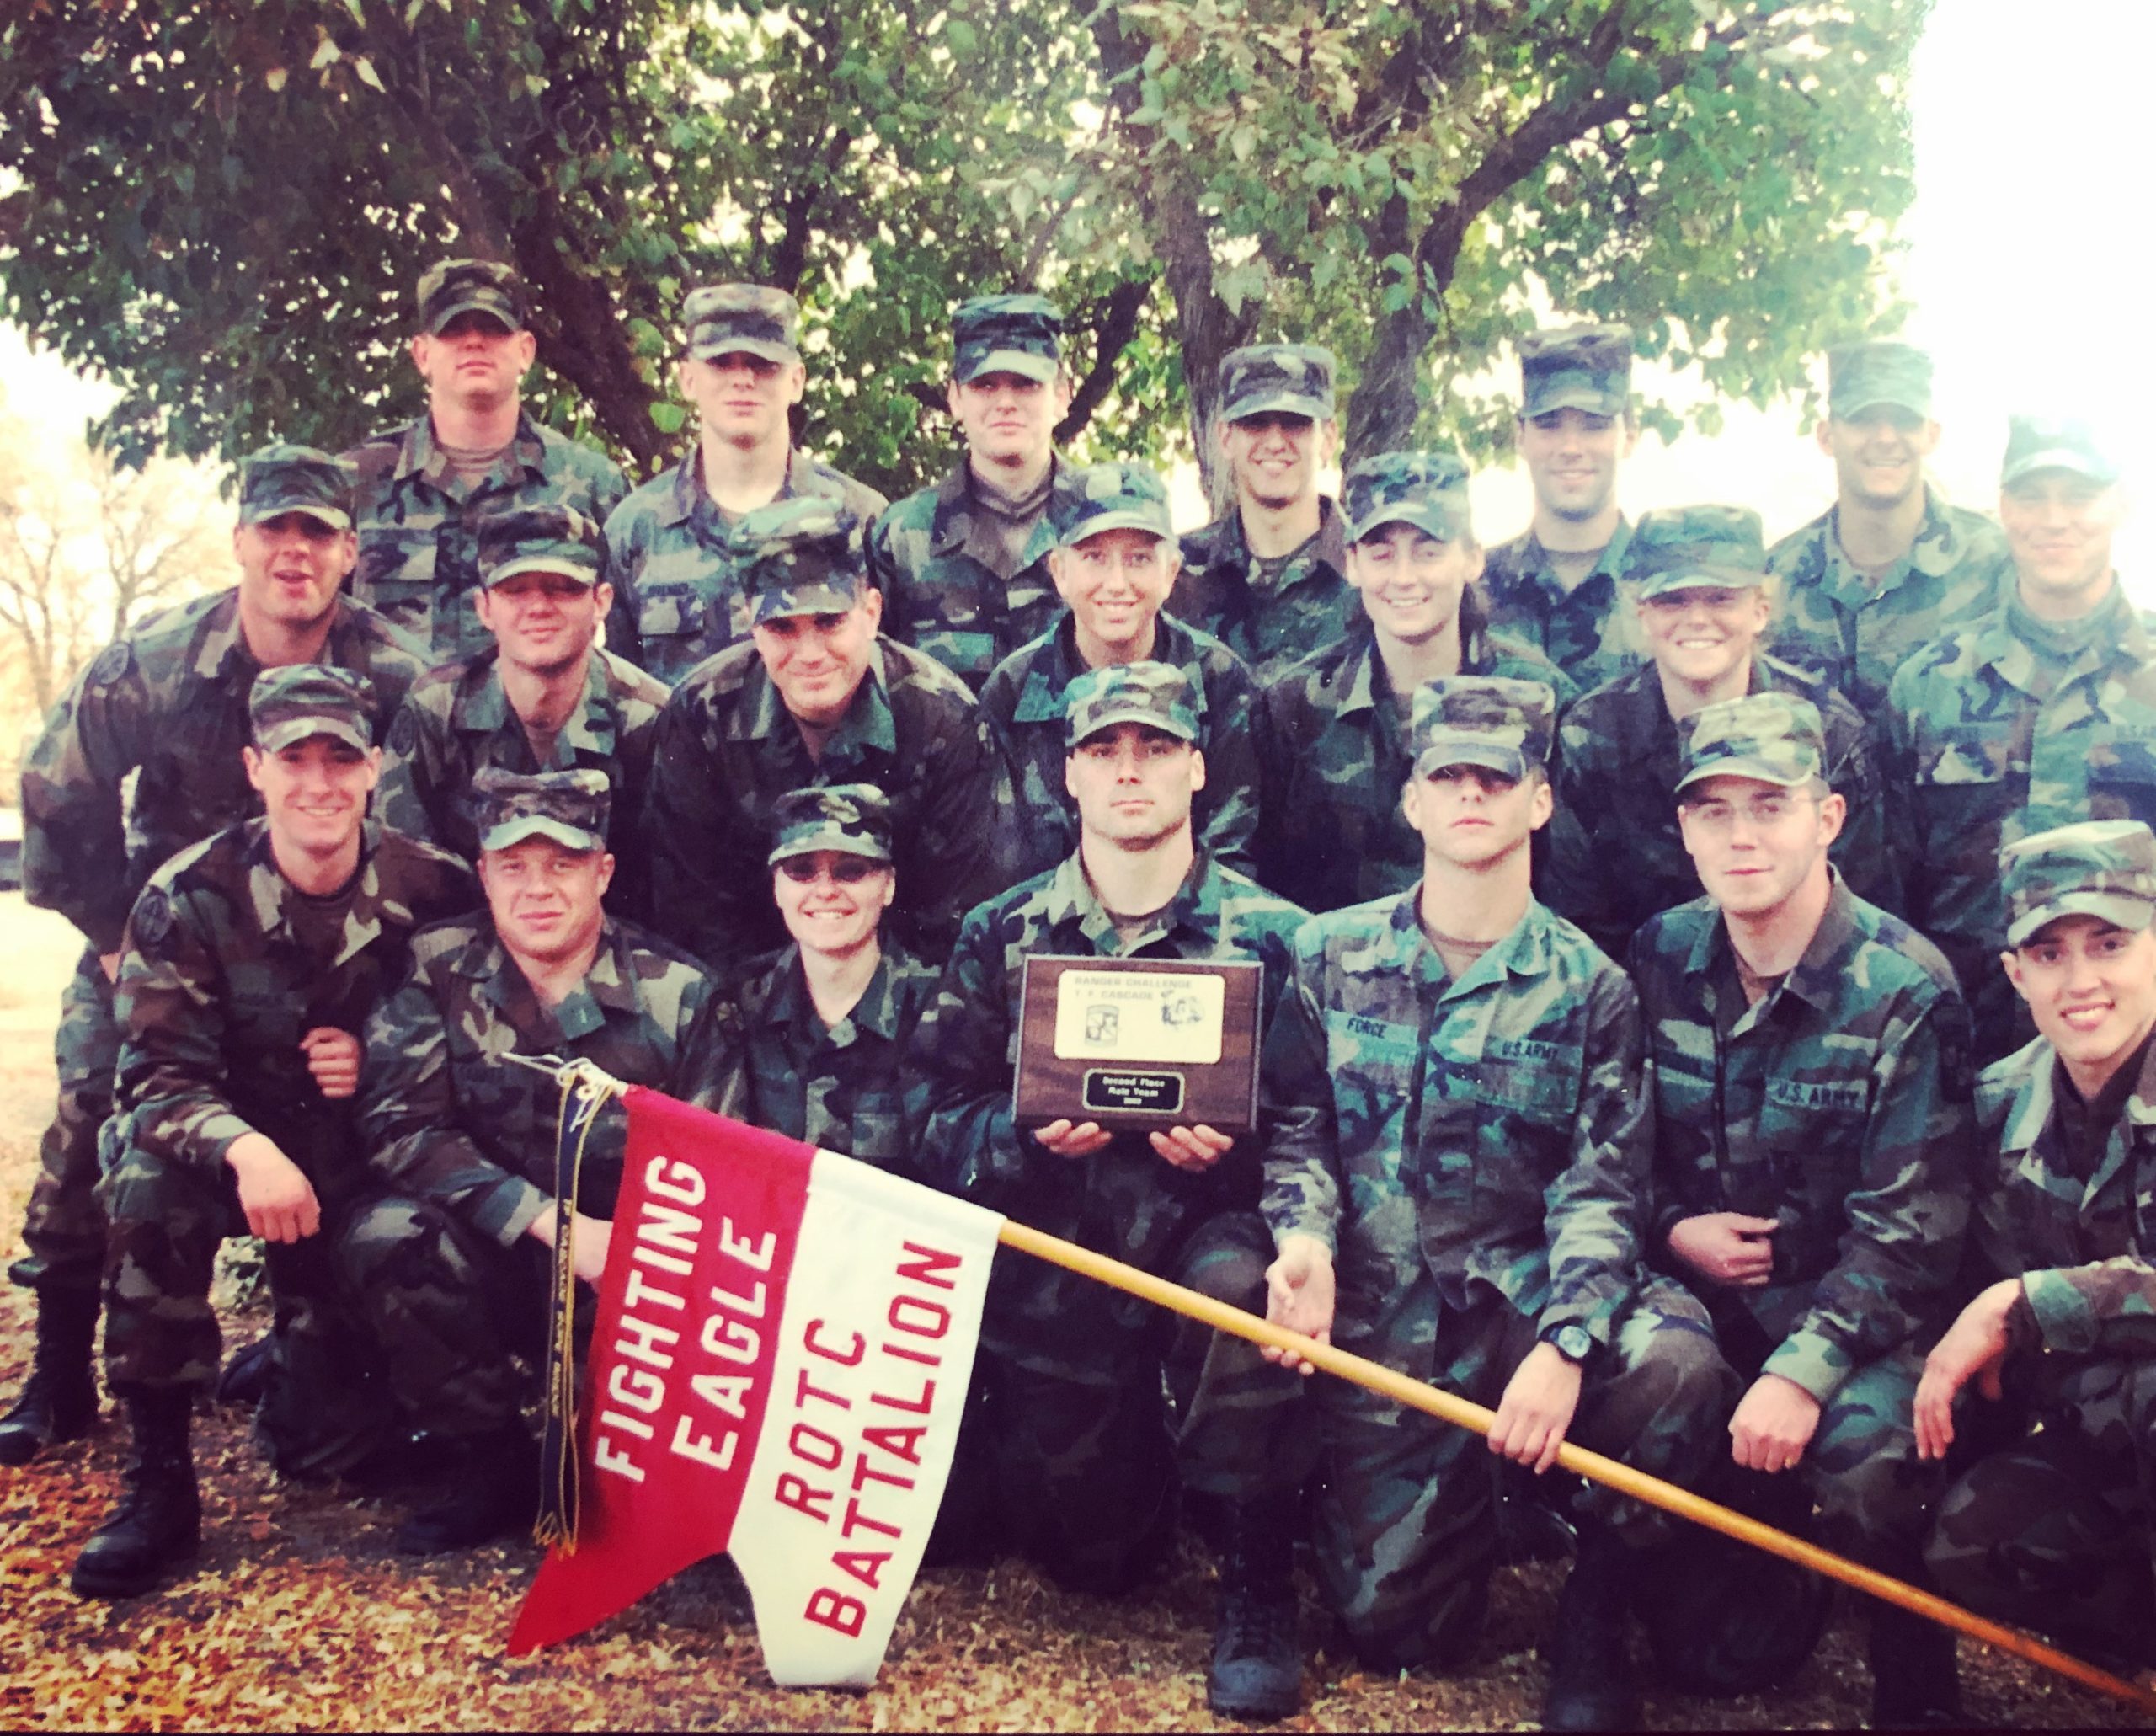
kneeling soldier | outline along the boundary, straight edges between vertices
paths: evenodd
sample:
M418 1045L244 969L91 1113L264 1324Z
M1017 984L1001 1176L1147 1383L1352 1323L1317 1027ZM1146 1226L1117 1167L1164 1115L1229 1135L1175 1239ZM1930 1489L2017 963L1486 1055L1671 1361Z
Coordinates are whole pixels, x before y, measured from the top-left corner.
M2008 922L2004 969L2036 1022L2039 1037L1980 1076L1976 1110L1988 1157L1977 1185L1974 1238L1992 1283L1972 1300L1929 1357L1914 1406L1919 1450L1936 1459L1956 1443L1958 1429L2011 1429L2013 1444L1978 1461L1944 1497L1926 1556L1944 1594L1993 1617L2049 1632L2069 1646L2131 1670L2156 1663L2150 1621L2156 1537L2156 836L2139 820L2082 822L2028 836L2000 853ZM1956 1416L1956 1395L1973 1380L1986 1399L2010 1401L2004 1416Z
M1027 1135L1015 1124L1012 1090L1023 962L1031 954L1262 961L1266 996L1277 996L1301 911L1195 850L1190 801L1205 776L1189 686L1180 670L1142 662L1087 671L1070 687L1065 779L1080 809L1080 847L1065 862L971 912L915 1046L932 1099L921 1151L944 1185L1017 1219L1250 1310L1262 1306L1268 1242L1257 1213L1258 1174L1251 1147L1204 1124L1137 1135L1060 1119ZM1221 1607L1209 1685L1209 1705L1226 1715L1275 1718L1294 1710L1300 1690L1292 1572L1297 1493L1309 1466L1295 1380L1265 1365L1254 1349L1061 1269L1022 1258L996 1264L981 1337L991 1456L1005 1511L1022 1545L1063 1584L1108 1595L1124 1589L1160 1557L1174 1528L1177 1481L1228 1505ZM1179 1413L1172 1437L1163 1412L1163 1363Z
M782 797L774 809L773 895L792 942L740 990L749 1071L748 1119L760 1126L892 1171L915 1172L906 1139L905 1102L919 1092L919 1079L901 1071L915 1027L935 992L939 973L881 932L883 916L895 895L889 804L873 785L854 784L802 789Z
M1680 1482L1704 1470L1731 1386L1699 1302L1640 1266L1652 1125L1637 1001L1622 970L1530 895L1529 838L1548 819L1552 693L1540 683L1456 676L1428 683L1414 697L1412 772L1403 804L1425 844L1423 879L1403 893L1314 918L1296 937L1294 979L1266 1054L1265 1215L1278 1241L1268 1317L1497 1409L1488 1450L1545 1472L1569 1438ZM1467 1432L1356 1386L1328 1381L1321 1389L1327 1466L1316 1536L1319 1573L1359 1655L1374 1668L1450 1667L1476 1637L1497 1548L1492 1479ZM1580 1552L1557 1612L1545 1728L1626 1728L1637 1714L1629 1677L1627 1617L1637 1548L1662 1536L1652 1511L1596 1492L1581 1514Z
M266 816L229 828L173 857L152 878L133 909L120 964L117 1160L99 1189L109 1221L105 1302L107 1377L128 1408L135 1443L121 1505L77 1557L72 1585L83 1595L136 1595L196 1547L200 1514L188 1437L190 1405L216 1373L221 1336L209 1297L216 1248L227 1234L261 1236L277 1308L278 1367L288 1386L284 1413L312 1439L271 1440L315 1471L349 1468L378 1437L385 1407L365 1393L368 1347L355 1345L340 1275L326 1248L366 1192L366 1169L350 1103L358 1081L361 1022L403 973L414 928L470 907L478 895L467 870L444 852L364 823L380 760L369 724L375 697L364 676L303 663L264 671L251 692L252 745L241 751Z
M536 1382L520 1379L511 1357L543 1349L548 1324L558 1087L545 1074L507 1060L508 1055L590 1060L613 1077L725 1114L740 1113L743 1073L734 1010L694 961L602 909L611 874L606 778L592 770L520 775L491 767L483 772L479 873L487 908L417 935L408 976L370 1018L359 1115L372 1164L398 1196L380 1199L348 1228L344 1241L377 1335L396 1348L390 1370L396 1396L455 1450L446 1498L403 1526L397 1546L414 1554L468 1546L532 1521L537 1488L537 1455L519 1415ZM626 1145L626 1112L609 1102L593 1125L573 1226L576 1275L595 1290L603 1272Z
M1945 958L1906 924L1853 895L1828 859L1844 820L1844 795L1828 789L1820 713L1804 699L1766 692L1707 706L1688 718L1676 797L1684 840L1707 895L1652 919L1632 945L1631 968L1647 1021L1657 1108L1652 1250L1709 1306L1724 1357L1748 1386L1729 1425L1733 1465L1784 1483L1798 1476L1802 1513L1817 1501L1828 1544L1898 1578L1919 1578L1933 1481L1918 1461L1909 1415L1925 1326L1935 1330L1961 1256L1972 1138L1968 1016ZM1882 1602L1870 1605L1875 1725L1897 1727L1958 1712L1952 1632Z

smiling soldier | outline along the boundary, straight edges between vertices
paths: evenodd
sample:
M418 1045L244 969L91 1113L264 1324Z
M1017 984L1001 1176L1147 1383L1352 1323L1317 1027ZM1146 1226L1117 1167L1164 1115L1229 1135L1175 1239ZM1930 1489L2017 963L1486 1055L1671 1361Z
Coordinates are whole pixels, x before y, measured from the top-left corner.
M1999 527L1980 513L1949 505L1925 476L1925 462L1938 446L1941 430L1932 416L1932 362L1927 353L1903 341L1881 340L1838 347L1828 355L1828 406L1815 432L1819 450L1835 463L1838 498L1826 513L1773 546L1767 567L1783 584L1782 607L1769 632L1769 649L1849 698L1868 718L1880 717L1894 670L1910 654L2002 603L2009 562Z
M1864 719L1846 699L1758 649L1774 606L1758 514L1728 506L1650 510L1633 529L1629 560L1637 590L1635 608L1652 661L1582 696L1562 711L1547 890L1550 905L1583 928L1614 959L1623 959L1635 932L1652 916L1698 896L1698 880L1679 834L1674 803L1684 723L1706 706L1761 692L1785 693L1806 701L1822 715L1825 730L1824 776L1847 806L1832 857L1859 897L1893 904L1881 781Z
M106 1242L97 1197L99 1130L109 1112L119 1038L111 999L122 934L133 900L155 869L176 852L259 810L240 751L251 739L248 704L255 679L265 667L329 662L370 678L369 727L379 734L422 669L418 648L371 610L339 594L354 558L351 466L313 448L275 445L243 460L233 550L241 574L235 588L155 615L95 657L51 711L23 770L24 879L27 901L60 911L89 943L63 996L56 1050L60 1083L58 1109L41 1145L23 1236L28 1251L9 1275L40 1295L36 1358L19 1403L0 1419L0 1463L23 1463L49 1443L83 1433L96 1413L89 1360Z
M410 356L427 389L427 412L408 425L375 435L346 454L358 470L358 558L350 582L351 593L422 642L432 663L477 655L490 643L475 606L479 584L474 521L520 505L557 501L602 523L625 494L625 478L613 461L535 422L521 408L520 385L537 355L524 286L509 266L478 259L451 259L431 267L418 284L418 329L409 341Z
M1319 478L1339 449L1334 385L1336 361L1330 350L1311 345L1262 345L1234 350L1221 361L1214 444L1234 489L1234 504L1225 515L1183 539L1181 570L1170 601L1176 617L1219 638L1264 678L1344 636L1355 613L1345 572L1344 524L1333 502L1319 491Z
M1242 660L1209 633L1189 628L1161 606L1177 576L1178 559L1166 489L1155 472L1136 464L1110 463L1071 473L1059 544L1049 555L1050 572L1068 611L1049 632L1002 661L981 691L981 707L1011 767L1017 799L1009 814L1006 878L1027 878L1060 862L1077 843L1078 823L1074 801L1065 787L1065 695L1071 681L1087 669L1148 660L1182 669L1192 687L1207 774L1193 814L1200 845L1225 866L1250 873L1259 827L1262 707L1252 677Z
M697 412L698 444L679 464L635 489L605 522L610 576L619 590L621 607L609 630L609 647L671 687L703 658L750 635L731 529L744 514L776 500L808 494L831 499L867 525L889 505L883 494L795 447L791 418L806 388L807 371L800 348L801 311L793 296L773 287L737 283L695 288L681 304L686 349L675 370L680 391Z
M1529 334L1520 340L1523 403L1515 420L1518 451L1528 470L1536 503L1528 531L1491 550L1482 580L1494 627L1538 649L1583 689L1613 678L1635 665L1641 649L1625 580L1629 527L1618 501L1619 470L1638 441L1638 423L1630 392L1633 334L1623 326L1575 325Z
M1746 1388L1727 1424L1732 1449L1716 1494L1769 1518L1819 1509L1822 1541L1887 1573L1919 1580L1934 1481L1918 1460L1910 1413L1923 1347L1941 1323L1962 1252L1973 1131L1967 1012L1945 960L1910 927L1856 895L1828 860L1849 804L1828 782L1818 711L1803 697L1765 692L1705 705L1686 718L1673 804L1704 896L1652 918L1638 934L1629 961L1647 1024L1657 1130L1649 1253L1707 1303L1724 1359ZM1953 1633L1928 1620L1876 1602L1870 1606L1874 1727L1905 1728L1953 1719L1959 1712ZM1741 1584L1721 1586L1722 1621L1758 1594L1779 1599L1779 1581L1748 1560ZM1748 1610L1758 1627L1773 1627L1773 1610Z

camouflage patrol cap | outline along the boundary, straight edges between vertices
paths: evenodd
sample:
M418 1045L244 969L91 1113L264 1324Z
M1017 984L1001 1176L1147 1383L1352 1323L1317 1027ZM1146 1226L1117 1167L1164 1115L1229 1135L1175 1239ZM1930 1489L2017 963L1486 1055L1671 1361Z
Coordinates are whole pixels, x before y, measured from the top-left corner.
M1933 362L1928 352L1901 340L1871 340L1838 346L1828 351L1829 416L1841 419L1854 419L1864 411L1882 406L1902 409L1923 419L1929 419L1932 405Z
M1748 509L1719 505L1648 510L1636 521L1625 557L1630 576L1638 582L1637 596L1646 601L1695 586L1758 587L1766 582L1764 541L1760 515Z
M1009 294L972 298L960 304L953 312L954 378L962 383L989 372L1007 372L1043 382L1054 379L1060 369L1062 315L1052 302L1038 294Z
M243 526L259 524L289 512L301 512L339 531L353 527L357 483L357 468L348 460L313 447L278 443L260 448L241 461L239 521Z
M559 574L594 586L603 578L604 544L599 526L587 515L564 504L543 503L490 514L476 521L477 561L483 586L490 587L517 574L532 571Z
M1165 540L1174 535L1166 489L1157 472L1142 464L1118 462L1100 463L1075 471L1070 477L1067 497L1059 506L1063 521L1059 546L1068 548L1094 535L1111 529L1129 528L1146 531Z
M1190 681L1180 668L1155 660L1089 669L1071 681L1065 691L1066 746L1074 750L1091 736L1118 724L1129 722L1147 725L1193 744L1199 735L1197 708Z
M431 267L420 279L417 293L420 329L429 334L438 334L459 312L478 312L492 315L510 332L522 331L529 324L523 285L513 268L496 262L461 258L443 261Z
M1824 761L1823 729L1818 709L1808 700L1780 692L1761 692L1706 705L1679 723L1683 751L1677 793L1710 777L1735 776L1793 788L1822 777Z
M2104 487L2117 482L2121 472L2087 422L2079 418L2015 414L2009 418L2009 430L2001 479L2001 488L2010 488L2030 475L2048 469L2065 470Z
M1531 333L1518 341L1523 383L1522 416L1530 418L1570 407L1612 417L1624 414L1629 404L1633 333L1625 326L1581 323Z
M1358 461L1343 478L1342 499L1350 542L1358 542L1383 526L1396 522L1407 523L1443 542L1465 542L1472 537L1466 462L1452 451L1393 451Z
M1451 767L1476 767L1493 771L1518 783L1533 768L1546 767L1554 733L1556 703L1554 691L1544 683L1509 678L1457 676L1435 678L1416 690L1412 703L1410 748L1417 777L1425 777Z
M2089 915L2127 930L2145 930L2156 921L2156 836L2143 821L2121 820L2082 821L2029 836L2000 851L1999 864L2008 915L2007 944L2019 948L2053 921L2068 915Z
M879 788L865 783L799 788L784 793L774 805L772 820L776 840L766 860L771 866L797 856L830 850L887 863L893 859L891 804Z
M591 768L525 774L489 766L475 774L472 786L478 797L479 842L482 851L502 851L532 837L546 837L574 852L605 850L610 808L610 783L605 772Z
M1336 415L1334 381L1337 361L1328 349L1315 345L1277 344L1247 346L1231 350L1219 364L1220 416L1230 422L1267 413L1286 413L1324 421Z
M751 622L759 624L785 617L845 612L860 602L867 581L859 519L822 497L802 495L776 501L744 514L734 526L728 542L739 561L741 583L751 602Z
M255 748L272 753L315 735L326 735L364 752L373 745L371 718L376 702L375 686L366 676L338 666L307 663L268 668L259 674L249 692L250 734Z
M684 299L681 315L686 333L686 353L692 358L707 360L731 353L745 353L777 362L799 361L800 308L794 296L777 288L750 284L734 283L695 288Z

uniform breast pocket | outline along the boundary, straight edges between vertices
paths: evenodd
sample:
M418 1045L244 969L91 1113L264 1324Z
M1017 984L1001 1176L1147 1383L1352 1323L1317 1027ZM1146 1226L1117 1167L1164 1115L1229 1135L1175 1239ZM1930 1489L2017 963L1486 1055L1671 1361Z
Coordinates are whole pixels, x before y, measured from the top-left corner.
M1869 1093L1862 1081L1770 1080L1759 1113L1757 1138L1767 1167L1768 1198L1737 1207L1777 1218L1774 1276L1780 1281L1806 1281L1817 1278L1833 1265L1847 1217L1845 1200L1860 1186Z
M1917 774L1917 797L1935 848L1974 833L1993 838L2009 809L2019 805L2019 779L2013 777L2010 740L2003 732L1967 733L1951 738L1932 763ZM1983 852L1988 866L1989 847Z
M2100 819L2130 819L2156 825L2156 720L2101 725L2095 732L2087 753L2090 817Z
M1484 1162L1478 1163L1478 1175L1508 1194L1523 1185L1536 1195L1571 1159L1577 1092L1576 1072L1533 1060L1485 1059L1476 1071L1475 1089Z
M387 526L364 531L352 580L355 596L397 625L424 636L434 590L438 537L437 529Z
M977 688L998 661L995 638L991 633L931 628L917 631L912 637L913 646Z

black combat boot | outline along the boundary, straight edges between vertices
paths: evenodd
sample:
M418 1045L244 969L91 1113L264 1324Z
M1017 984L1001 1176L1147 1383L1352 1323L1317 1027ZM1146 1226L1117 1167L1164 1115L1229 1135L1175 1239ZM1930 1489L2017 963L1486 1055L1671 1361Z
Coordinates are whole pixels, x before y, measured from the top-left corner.
M1630 1659L1630 1590L1634 1568L1632 1553L1597 1525L1582 1525L1578 1556L1561 1594L1548 1652L1550 1672L1541 1720L1545 1730L1586 1731L1626 1730L1636 1727L1640 1707Z
M35 1345L32 1366L15 1404L0 1419L0 1465L25 1464L46 1447L86 1434L98 1413L98 1392L90 1358L100 1301L96 1290L54 1287L39 1290Z
M449 1443L450 1468L440 1499L408 1519L396 1534L395 1546L403 1554L424 1555L472 1547L518 1531L529 1531L536 1521L538 1504L538 1450L521 1425Z
M137 1595L153 1589L170 1566L193 1558L200 1544L200 1505L189 1440L192 1395L187 1389L136 1389L125 1395L134 1441L132 1456L125 1474L123 1493L110 1518L94 1532L77 1558L71 1581L74 1592L84 1597L118 1598Z
M1954 1632L1897 1606L1881 1602L1872 1607L1869 1638L1869 1657L1873 1682L1872 1728L1911 1730L1965 1727L1959 1694L1956 1640Z
M1208 1704L1214 1712L1247 1722L1267 1722L1294 1715L1299 1708L1302 1659L1297 1633L1297 1601L1294 1578L1294 1520L1299 1504L1286 1498L1267 1509L1255 1503L1239 1504L1228 1514L1227 1536L1219 1560L1219 1595L1214 1643L1208 1681Z

